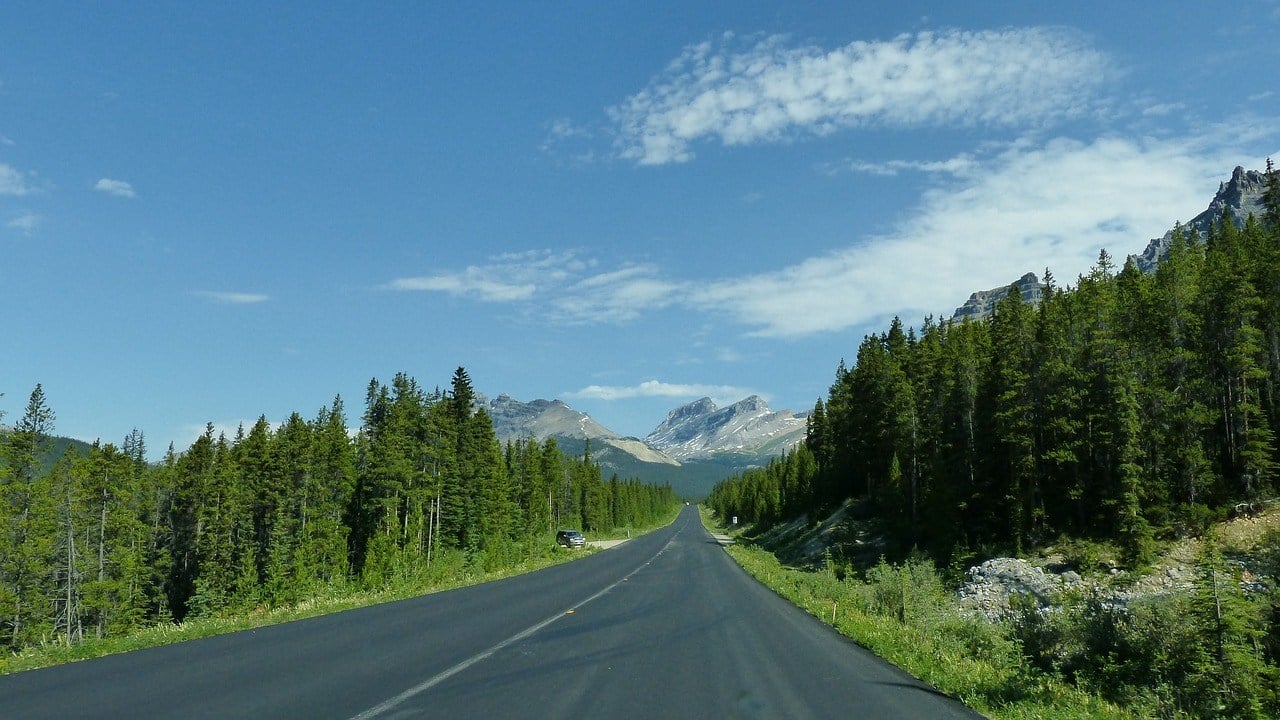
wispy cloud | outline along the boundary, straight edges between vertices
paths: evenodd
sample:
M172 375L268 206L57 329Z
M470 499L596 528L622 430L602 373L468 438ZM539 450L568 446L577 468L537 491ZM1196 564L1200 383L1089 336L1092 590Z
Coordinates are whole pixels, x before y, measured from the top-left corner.
M644 89L608 111L618 134L617 148L621 157L650 165L690 161L692 142L715 138L725 145L742 145L780 140L797 134L823 135L856 126L1025 125L1083 113L1089 108L1093 88L1109 75L1111 61L1074 32L1050 27L977 32L951 31L901 35L887 41L859 41L831 50L814 46L788 47L786 38L773 35L739 51L745 43L728 33L719 41L690 46Z
M253 304L265 302L271 298L267 295L263 294L236 292L204 291L196 291L194 294L198 296L207 298L219 303L226 304Z
M0 195L23 196L30 194L32 190L25 174L9 165L0 162Z
M127 181L105 178L101 178L94 184L94 190L118 197L127 198L132 198L136 197L136 193L133 187Z
M751 389L727 385L685 384L668 383L657 380L649 380L633 386L611 386L591 385L576 391L564 393L564 397L603 400L620 400L657 397L666 398L693 398L710 397L718 403L732 402L757 393Z
M497 302L527 299L536 291L536 285L529 283L508 283L487 276L484 268L470 267L460 273L451 275L440 274L438 275L395 279L390 285L391 289L410 291L437 291L459 296L473 296L486 301Z
M845 163L828 167L829 174L846 168L856 172L881 176L895 176L902 172L944 173L951 175L958 175L971 171L978 163L972 155L963 154L945 160L931 161L892 160L878 163L866 161L852 160Z
M33 213L23 213L12 219L5 226L16 229L28 235L38 226L40 220L39 216Z
M890 231L874 235L850 233L841 249L805 258L775 271L716 277L678 277L656 264L623 262L615 266L571 252L541 251L503 256L465 270L394 281L389 287L444 292L495 302L521 302L545 320L562 324L616 323L633 321L651 312L673 308L732 320L750 336L792 339L880 324L896 313L914 325L927 314L947 316L973 291L1009 283L1027 271L1053 270L1061 284L1071 284L1094 263L1100 249L1107 248L1119 261L1171 227L1201 211L1234 165L1255 162L1241 147L1267 143L1277 138L1276 122L1264 118L1248 118L1181 137L1019 140L936 161L894 160L877 163L846 162L845 168L884 174L910 171L933 172L929 188ZM625 392L615 387L594 392Z
M617 322L631 320L639 316L642 312L669 306L678 302L683 295L682 285L678 282L662 279L656 266L647 264L628 266L612 271L591 275L565 288L555 301L556 319L569 322Z
M399 291L434 291L461 297L472 297L489 302L510 302L530 299L542 288L559 286L572 276L581 273L588 265L570 252L554 253L547 251L531 251L523 253L509 253L492 258L488 264L471 266L459 271L444 271L429 275L394 279L384 287Z
M779 271L725 279L700 287L688 297L692 305L718 311L768 337L798 337L882 322L897 313L912 321L927 314L947 314L972 291L1009 283L1023 273L1049 267L1067 284L1091 265L1102 247L1119 257L1141 250L1144 242L1204 208L1218 182L1240 157L1212 137L1151 140L1104 138L1089 142L1060 138L1043 145L1020 141L984 159L926 193L919 206L891 234L859 239L846 249L807 259Z
M501 255L482 265L473 265L461 270L439 272L434 275L394 279L384 287L391 290L440 292L459 297L468 297L487 302L529 302L545 309L548 319L564 324L623 322L636 318L643 312L677 303L684 295L682 283L661 278L657 267L649 264L626 264L613 270L597 271L599 262L571 251L557 252L543 250Z
M1182 103L1159 103L1143 108L1142 115L1150 117L1158 117L1170 115L1184 110L1186 106Z
M592 146L594 131L567 118L559 118L548 123L545 137L539 148L542 152L561 157L566 157L579 162L592 162L596 156Z

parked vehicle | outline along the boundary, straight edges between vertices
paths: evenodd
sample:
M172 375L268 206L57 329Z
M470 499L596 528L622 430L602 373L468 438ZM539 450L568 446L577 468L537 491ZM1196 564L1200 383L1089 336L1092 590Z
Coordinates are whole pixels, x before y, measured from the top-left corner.
M562 530L557 533L557 543L565 547L572 548L583 547L585 544L585 537L580 531L574 530Z

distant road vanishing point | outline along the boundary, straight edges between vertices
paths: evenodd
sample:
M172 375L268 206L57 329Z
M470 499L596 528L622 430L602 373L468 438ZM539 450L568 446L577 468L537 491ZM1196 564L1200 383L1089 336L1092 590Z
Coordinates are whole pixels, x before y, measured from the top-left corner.
M291 623L0 677L0 718L338 718L591 718L858 718L862 720L977 718L981 716L855 645L747 576L699 523L695 508L687 507L672 525L590 557L511 579Z

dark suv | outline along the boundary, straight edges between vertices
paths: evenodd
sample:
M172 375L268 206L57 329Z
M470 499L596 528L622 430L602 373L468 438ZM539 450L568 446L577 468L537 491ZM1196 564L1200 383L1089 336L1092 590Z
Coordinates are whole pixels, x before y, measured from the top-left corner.
M557 533L556 539L558 544L570 548L581 547L585 545L585 538L582 533L576 530L562 530Z

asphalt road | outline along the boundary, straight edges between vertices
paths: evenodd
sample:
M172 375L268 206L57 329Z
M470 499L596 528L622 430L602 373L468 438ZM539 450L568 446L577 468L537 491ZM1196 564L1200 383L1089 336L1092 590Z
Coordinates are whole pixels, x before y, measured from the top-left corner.
M687 507L673 525L580 560L511 579L303 621L0 677L0 718L361 718L558 718L592 720L619 718L779 718L940 719L981 717L848 641L747 576L700 525L694 507Z

